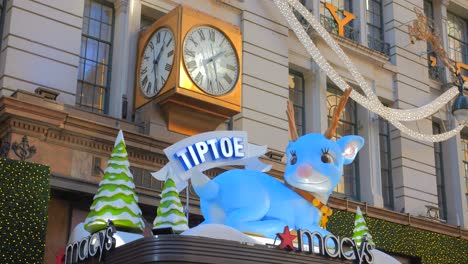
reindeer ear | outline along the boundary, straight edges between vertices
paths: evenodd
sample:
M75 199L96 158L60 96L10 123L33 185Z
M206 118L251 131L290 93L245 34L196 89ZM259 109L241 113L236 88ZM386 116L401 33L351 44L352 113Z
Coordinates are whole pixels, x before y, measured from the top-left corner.
M364 140L362 137L353 135L348 135L350 136L345 136L341 138L336 142L340 146L344 160L343 164L346 165L352 163L356 156L358 152L362 147L364 144Z

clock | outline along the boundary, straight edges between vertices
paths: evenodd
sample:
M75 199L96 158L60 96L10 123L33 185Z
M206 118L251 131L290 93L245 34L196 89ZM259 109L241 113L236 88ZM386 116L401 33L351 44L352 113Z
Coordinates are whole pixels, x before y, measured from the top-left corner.
M167 28L161 28L155 31L144 48L143 57L141 61L138 81L140 90L145 97L154 97L163 88L167 81L173 65L174 57L174 36L171 30Z
M221 124L241 111L242 81L242 37L239 27L184 5L179 5L171 11L140 32L138 43L137 60L135 72L134 107L137 117L141 119L155 124L154 128L165 129L182 134L189 135L215 130Z
M214 96L223 95L231 91L237 82L239 71L239 65L236 53L229 39L220 31L214 27L206 26L199 26L190 30L186 35L183 44L183 55L184 65L191 79L200 89L209 94Z

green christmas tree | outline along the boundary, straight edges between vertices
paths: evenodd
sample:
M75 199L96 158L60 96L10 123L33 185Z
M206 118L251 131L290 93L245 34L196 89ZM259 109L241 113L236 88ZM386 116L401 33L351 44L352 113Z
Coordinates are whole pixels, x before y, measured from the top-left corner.
M161 200L160 205L157 210L157 216L153 223L153 228L160 228L171 227L175 233L180 233L188 229L188 223L187 218L183 212L183 208L174 182L169 176L164 185L161 195L162 199Z
M357 207L357 210L355 218L355 226L353 231L353 235L352 239L356 241L357 247L359 248L364 237L365 234L367 238L367 241L375 247L371 234L370 234L364 218L360 209L360 207Z
M91 206L91 210L85 221L85 229L92 233L106 228L109 219L113 222L116 228L125 231L135 232L140 233L144 228L144 224L141 211L138 205L138 199L135 190L135 186L133 180L133 176L129 169L130 165L127 158L127 153L122 131L119 131L114 147L102 180L99 185L99 189L95 195Z

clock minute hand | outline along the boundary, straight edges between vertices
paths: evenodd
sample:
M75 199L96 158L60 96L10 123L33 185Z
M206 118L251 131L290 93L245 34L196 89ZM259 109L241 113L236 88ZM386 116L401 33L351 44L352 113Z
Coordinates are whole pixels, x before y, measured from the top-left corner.
M219 53L211 57L211 62L213 62L215 74L216 81L218 82L218 77L217 72L216 61L215 61L218 55L219 56L224 52L219 52ZM212 45L210 45L211 49L211 53L213 54L214 53Z
M162 45L162 47L156 58L154 62L155 65L159 63L160 58L164 50L164 45Z
M227 52L225 51L221 51L216 54L217 55L212 56L210 60L213 61L214 61L219 57L225 54Z

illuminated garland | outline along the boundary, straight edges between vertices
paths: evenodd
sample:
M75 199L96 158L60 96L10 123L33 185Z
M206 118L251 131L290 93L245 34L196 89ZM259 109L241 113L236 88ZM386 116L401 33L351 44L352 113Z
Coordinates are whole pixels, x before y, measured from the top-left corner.
M468 263L468 256L467 252L468 246L468 241L463 239L423 230L408 226L390 222L365 216L365 220L370 233L372 233L373 240L377 249L390 253L416 257L420 258L422 264L459 263ZM335 235L350 237L353 233L355 214L350 212L335 210L331 217L327 229Z
M461 125L450 131L436 135L419 133L402 124L400 121L417 121L432 115L445 105L458 94L458 89L454 86L429 104L415 109L394 109L386 107L379 101L373 90L367 83L356 67L350 60L332 37L306 8L296 0L274 0L275 3L305 48L317 64L338 87L342 90L346 90L349 86L324 58L302 26L299 22L289 6L290 5L305 18L316 31L335 52L342 61L353 77L356 80L366 96L361 95L355 91L352 92L351 98L370 111L376 113L386 119L401 131L406 134L416 139L432 142L444 141L454 136L465 126Z
M18 264L31 263L43 263L48 212L47 207L50 195L49 180L49 167L42 165L4 159L0 159L0 263Z

